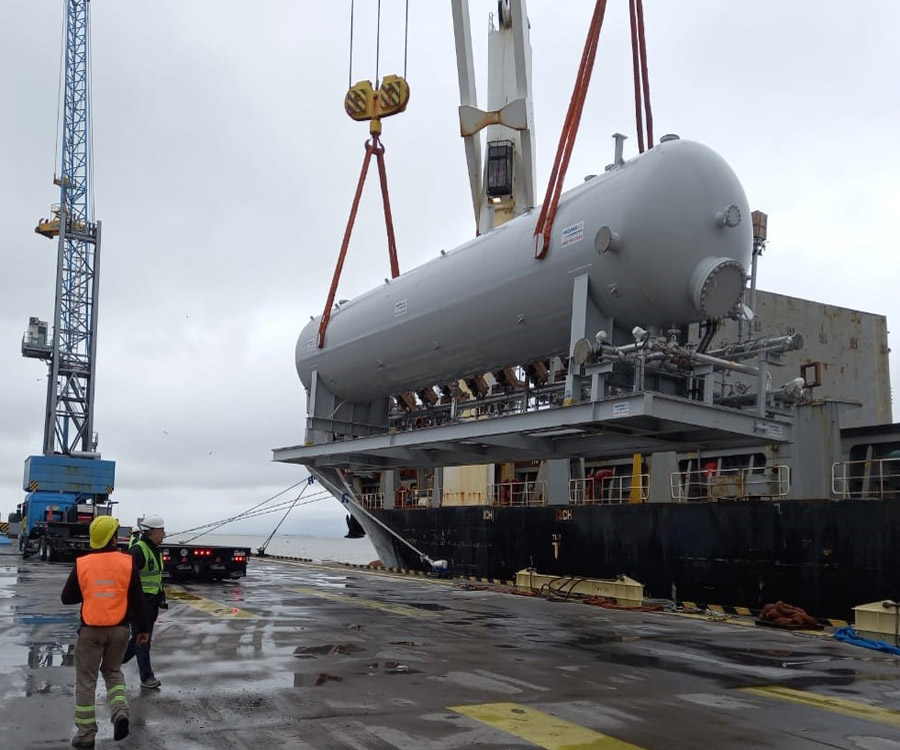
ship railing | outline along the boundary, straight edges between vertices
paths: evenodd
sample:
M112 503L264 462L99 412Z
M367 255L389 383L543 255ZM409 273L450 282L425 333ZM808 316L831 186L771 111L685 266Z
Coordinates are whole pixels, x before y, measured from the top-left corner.
M379 493L363 493L359 495L359 503L365 508L370 510L375 509L382 509L384 506L384 493L377 492Z
M670 477L671 499L677 502L692 502L715 501L722 499L743 499L756 498L765 499L784 498L789 494L791 486L790 466L778 464L766 467L725 469L711 471L703 469L672 473Z
M423 489L421 490L413 490L410 494L410 499L411 507L415 509L426 509L432 507L433 501L433 490L429 489Z
M634 501L645 501L649 499L649 490L650 478L649 474L643 474L637 475L637 483L633 474L570 480L569 497L570 504L580 505L603 504L623 504Z
M832 465L832 494L843 499L863 498L878 499L900 499L900 458L891 458L851 461L837 462Z
M489 394L483 397L454 398L452 402L429 406L415 402L416 408L409 410L396 405L389 414L389 429L394 432L403 432L451 424L483 420L497 417L536 412L561 407L564 401L564 383L554 383L538 389L528 391L518 390Z
M411 489L404 487L400 487L396 493L396 507L408 509L426 509L432 507L433 490L429 489Z
M547 505L547 487L545 481L508 481L486 486L489 504L495 506L542 506Z

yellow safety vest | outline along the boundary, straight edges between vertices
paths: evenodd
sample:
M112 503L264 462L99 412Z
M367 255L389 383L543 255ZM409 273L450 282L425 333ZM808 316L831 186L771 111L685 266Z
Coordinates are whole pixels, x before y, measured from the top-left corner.
M135 545L140 547L144 556L144 564L140 571L140 578L143 592L147 594L158 594L162 589L162 561L161 554L154 554L144 539L140 539Z

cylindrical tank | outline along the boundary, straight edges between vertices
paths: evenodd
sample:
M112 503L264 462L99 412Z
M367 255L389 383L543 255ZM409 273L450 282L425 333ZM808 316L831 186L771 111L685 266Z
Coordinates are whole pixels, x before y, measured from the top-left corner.
M745 193L732 170L716 153L699 143L670 139L642 155L585 182L561 197L548 253L543 260L535 259L533 234L538 213L535 209L338 307L332 313L323 349L316 348L318 317L305 326L296 345L296 366L304 386L309 388L314 369L330 392L347 401L365 401L556 355L567 355L570 342L573 284L577 276L589 274L589 293L596 306L619 325L675 327L726 314L740 298L752 249L752 227Z

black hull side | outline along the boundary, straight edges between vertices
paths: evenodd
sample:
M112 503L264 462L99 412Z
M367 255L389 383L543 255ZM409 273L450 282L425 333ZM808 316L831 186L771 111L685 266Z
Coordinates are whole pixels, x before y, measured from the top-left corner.
M900 503L869 500L794 500L780 502L746 501L688 504L660 503L615 506L507 507L452 507L429 509L376 511L378 518L433 559L447 559L454 574L510 580L520 568L535 567L540 573L608 578L623 573L645 584L647 596L755 608L781 599L819 617L850 618L853 605L900 596ZM404 546L393 541L394 552L407 568L421 568L421 562Z

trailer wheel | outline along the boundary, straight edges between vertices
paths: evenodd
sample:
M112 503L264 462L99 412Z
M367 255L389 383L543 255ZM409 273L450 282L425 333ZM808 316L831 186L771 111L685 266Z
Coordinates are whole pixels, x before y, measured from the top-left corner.
M46 537L42 537L40 543L38 553L39 559L45 562L49 562L53 560L54 556L54 552L53 547Z

